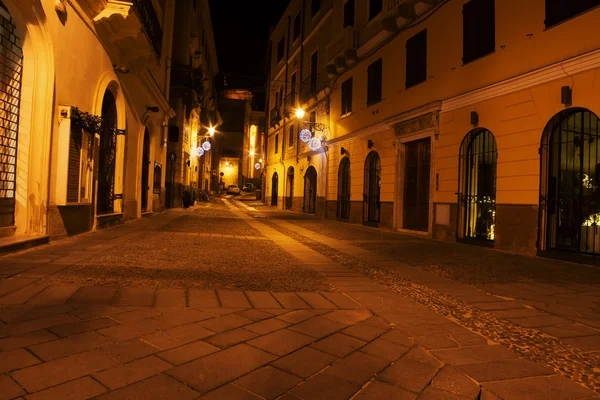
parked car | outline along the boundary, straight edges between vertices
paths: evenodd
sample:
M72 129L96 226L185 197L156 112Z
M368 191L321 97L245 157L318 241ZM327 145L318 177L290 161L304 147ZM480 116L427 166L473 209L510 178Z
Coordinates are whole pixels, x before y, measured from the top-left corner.
M240 189L237 185L233 184L235 185L229 185L227 189L227 194L240 194Z
M245 192L250 192L248 193L254 192L255 188L253 184L252 183L249 183L245 184L242 190Z

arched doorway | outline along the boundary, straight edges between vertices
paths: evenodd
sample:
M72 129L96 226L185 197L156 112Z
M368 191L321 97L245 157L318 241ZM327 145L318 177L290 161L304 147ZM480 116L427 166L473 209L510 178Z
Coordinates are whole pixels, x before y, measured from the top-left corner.
M313 214L316 212L316 206L317 184L317 174L316 169L311 165L307 170L304 177L304 191L303 208L303 212Z
M459 238L480 240L484 242L493 243L495 236L497 159L498 155L496 140L491 132L485 129L476 129L469 132L462 141L459 158L459 187L458 200L459 226L458 234Z
M539 231L540 235L539 246L540 250L545 250L596 255L600 253L600 121L596 115L587 109L573 108L561 112L553 117L546 126L542 138L541 154L540 211Z
M111 92L107 90L104 96L102 106L102 128L100 140L99 155L98 184L98 191L96 209L98 214L114 213L115 176L116 154L117 132L117 115L115 98Z
M18 47L19 39L13 40L6 39L0 42L0 65L3 71L3 88L0 93L0 106L3 111L0 121L0 152L2 159L0 166L0 227L11 227L15 225L15 216L17 161L18 126L20 110L21 87L23 59L22 54L22 49ZM0 3L0 22L2 26L15 32L16 28L12 21L12 17L2 3ZM6 35L15 37L6 30Z
M363 206L363 222L367 223L378 224L380 221L380 197L381 171L380 158L377 152L371 151L368 155L365 161L364 170Z
M294 168L290 166L288 169L287 177L286 198L286 209L292 209L293 204L294 188Z
M341 161L339 166L338 175L338 186L337 209L337 217L343 219L349 219L350 215L350 161L348 157L344 157Z
M143 138L142 169L141 184L141 208L142 212L148 211L149 207L149 177L150 155L150 138L147 126Z
M272 182L271 205L273 206L277 206L278 204L278 181L279 181L277 172L275 172L272 177Z

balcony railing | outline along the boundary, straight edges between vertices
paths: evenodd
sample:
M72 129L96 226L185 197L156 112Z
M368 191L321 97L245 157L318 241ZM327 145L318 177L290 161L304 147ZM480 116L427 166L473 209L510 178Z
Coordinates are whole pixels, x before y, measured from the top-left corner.
M270 110L269 116L270 126L273 126L277 124L281 119L281 108L278 106L276 106Z
M301 82L300 97L300 103L305 103L312 98L316 98L317 95L324 86L322 82L319 81L319 75L314 76L310 75Z
M204 91L203 86L203 81L204 75L201 68L194 68L187 66L177 66L172 69L171 76L171 86L176 86L190 88L194 90L198 95L202 95Z
M133 0L135 11L143 26L144 31L147 36L155 55L160 59L162 48L163 33L155 10L151 0Z

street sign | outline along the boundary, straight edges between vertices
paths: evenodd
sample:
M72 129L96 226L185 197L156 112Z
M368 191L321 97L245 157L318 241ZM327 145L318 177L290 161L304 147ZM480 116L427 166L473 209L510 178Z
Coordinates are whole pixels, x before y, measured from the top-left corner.
M168 160L172 163L176 162L177 158L177 156L175 152L169 152L168 156Z
M224 172L220 172L220 174L219 174L221 177L224 176Z

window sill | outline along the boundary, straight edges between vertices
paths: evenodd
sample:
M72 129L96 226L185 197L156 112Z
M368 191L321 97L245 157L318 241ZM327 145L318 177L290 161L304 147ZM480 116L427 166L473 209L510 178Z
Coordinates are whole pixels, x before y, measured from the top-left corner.
M354 112L350 111L346 113L341 115L340 117L340 121L341 120L345 119L353 115L353 113Z
M463 65L463 67L475 62L493 54L495 54L496 51L494 50L492 51L487 53L479 56L468 61L463 61L462 67Z
M385 99L381 98L383 99L375 100L377 101L367 102L367 108L371 107L372 106L376 105L382 102Z
M368 27L382 15L383 11L380 11L379 13L368 19L366 26L367 27Z
M407 90L415 87L425 83L427 82L427 79L425 79L425 80L409 84L410 83L405 83L405 90Z

